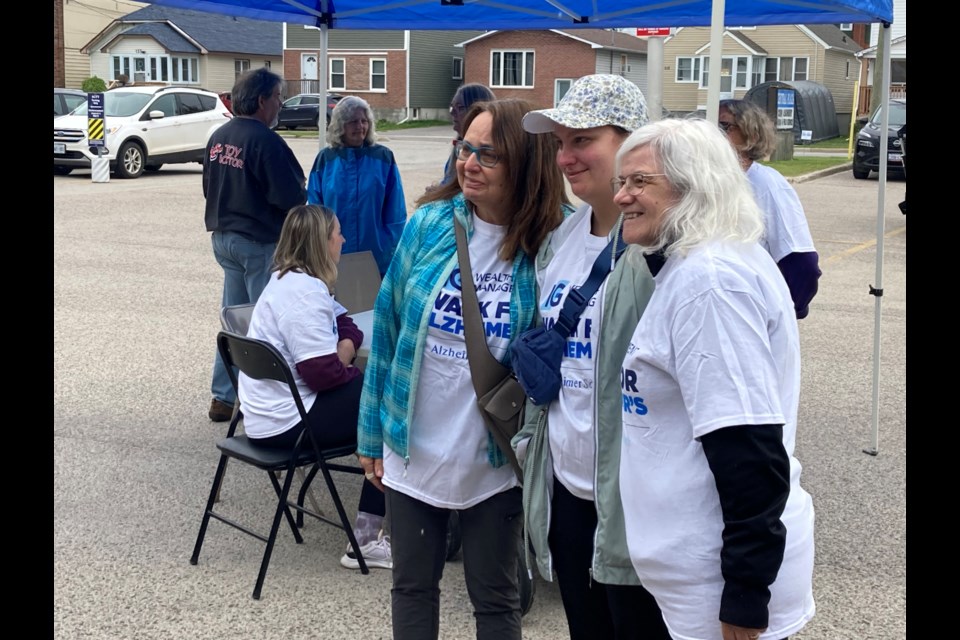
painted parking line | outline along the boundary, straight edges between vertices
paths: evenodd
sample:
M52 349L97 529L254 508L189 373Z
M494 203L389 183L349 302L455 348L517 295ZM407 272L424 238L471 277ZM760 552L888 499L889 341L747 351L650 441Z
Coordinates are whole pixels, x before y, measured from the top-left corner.
M875 238L865 242L861 243L839 253L835 254L824 260L824 264L829 264L840 260L865 250L873 247L878 243ZM884 238L890 238L905 233L906 227L905 225L896 229L889 231L884 234Z

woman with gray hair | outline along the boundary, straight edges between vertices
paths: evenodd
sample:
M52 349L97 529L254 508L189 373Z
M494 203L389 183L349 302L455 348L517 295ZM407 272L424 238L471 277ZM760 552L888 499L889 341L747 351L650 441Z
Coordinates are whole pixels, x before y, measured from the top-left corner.
M311 204L322 204L334 210L341 222L345 242L343 254L371 250L382 276L388 267L406 220L406 207L399 170L392 151L376 142L374 114L366 100L353 96L346 96L333 109L325 137L329 146L318 154L308 180L307 201Z
M642 583L655 597L673 637L719 640L782 639L799 631L813 616L814 514L811 497L799 484L801 466L794 455L800 382L798 325L789 289L771 257L757 242L763 231L762 216L731 145L716 126L703 120L666 120L641 127L626 140L617 154L616 201L624 216L623 235L637 258L646 260L657 285L628 345L621 372L623 426L619 477L630 559Z

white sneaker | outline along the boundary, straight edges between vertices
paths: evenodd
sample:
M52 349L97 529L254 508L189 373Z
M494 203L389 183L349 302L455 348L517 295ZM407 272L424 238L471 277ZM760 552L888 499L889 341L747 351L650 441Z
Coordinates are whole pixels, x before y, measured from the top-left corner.
M382 537L368 543L360 548L361 553L368 568L379 568L392 570L393 566L390 541L389 537ZM347 553L342 556L339 563L344 567L350 569L359 569L360 567L358 559L352 549L348 549Z

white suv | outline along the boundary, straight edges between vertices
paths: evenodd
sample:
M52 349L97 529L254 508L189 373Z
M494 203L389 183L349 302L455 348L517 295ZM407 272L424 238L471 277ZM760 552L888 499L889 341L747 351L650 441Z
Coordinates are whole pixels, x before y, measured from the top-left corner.
M145 171L156 171L165 163L202 162L206 145L213 131L233 117L215 92L176 86L129 86L110 90L104 94L105 135L103 155L109 159L111 169L121 178L137 178ZM90 168L92 158L96 157L96 149L90 148L87 138L87 107L85 103L69 114L54 119L54 174L66 175L76 168Z

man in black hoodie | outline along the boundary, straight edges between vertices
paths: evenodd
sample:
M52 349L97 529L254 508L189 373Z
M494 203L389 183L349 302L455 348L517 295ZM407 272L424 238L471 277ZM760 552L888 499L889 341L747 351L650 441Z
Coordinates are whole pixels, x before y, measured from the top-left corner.
M211 232L214 255L224 271L222 307L256 302L270 278L273 254L285 216L291 208L306 202L305 177L302 167L285 141L273 131L281 106L282 78L264 67L246 73L239 77L232 90L232 106L235 117L216 130L208 142L204 159L203 190L206 199L205 216L206 229ZM235 399L235 393L224 365L218 354L215 361L211 391L213 396L208 415L214 422L230 420Z

